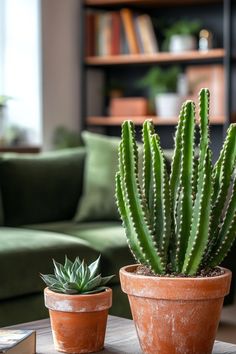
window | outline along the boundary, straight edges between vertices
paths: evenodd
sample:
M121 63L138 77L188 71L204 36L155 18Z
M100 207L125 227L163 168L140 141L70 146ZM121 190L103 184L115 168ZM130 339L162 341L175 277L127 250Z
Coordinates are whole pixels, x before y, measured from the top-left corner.
M27 130L29 142L36 144L41 144L41 64L40 41L40 0L0 0L0 94L11 96L12 98L8 103L6 113L7 125L14 125Z

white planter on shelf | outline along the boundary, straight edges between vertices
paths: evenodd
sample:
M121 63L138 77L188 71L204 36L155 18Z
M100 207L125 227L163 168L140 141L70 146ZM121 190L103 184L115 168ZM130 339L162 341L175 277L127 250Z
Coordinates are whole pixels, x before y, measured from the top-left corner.
M173 35L172 37L171 35L169 46L169 51L173 53L178 53L187 51L191 50L195 50L197 47L197 42L195 37L191 35Z
M176 93L165 93L161 94L157 94L155 98L156 113L159 118L171 118L178 117L182 103L183 97Z

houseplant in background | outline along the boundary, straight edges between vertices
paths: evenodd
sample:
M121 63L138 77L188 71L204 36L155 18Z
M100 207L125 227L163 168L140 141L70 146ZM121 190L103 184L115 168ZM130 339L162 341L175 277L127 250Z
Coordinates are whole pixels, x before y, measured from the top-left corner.
M99 265L100 257L88 266L78 257L72 263L66 256L64 266L54 260L54 274L50 275L40 275L48 287L44 290L45 304L49 310L53 336L56 350L68 353L89 353L101 350L104 346L104 342L108 311L112 303L112 290L104 286L112 279L113 276L102 277L99 273Z
M4 132L5 124L4 110L5 110L8 100L12 99L11 98L11 97L4 95L0 95L0 140L2 140Z
M164 31L164 35L165 39L163 45L163 49L169 51L173 53L180 53L185 51L197 49L197 41L196 36L201 29L201 25L199 21L193 21L181 20L176 22L171 26L170 26Z
M155 102L156 113L158 117L177 117L178 113L181 106L182 99L177 92L177 86L178 78L180 74L180 68L176 66L173 66L168 69L164 70L159 67L153 67L147 72L146 76L141 79L138 83L140 87L148 88L150 96L151 103Z
M81 145L81 141L80 136L78 132L77 133L68 129L67 127L63 126L57 126L55 130L53 136L53 144L56 149L62 149L80 146Z
M236 164L236 123L230 126L218 160L213 168L209 143L209 91L203 88L200 93L200 140L198 158L194 157L195 149L195 107L193 101L188 101L182 106L175 138L175 146L170 175L168 175L158 136L154 132L152 121L146 121L143 126L144 159L143 164L143 181L141 185L138 176L138 158L133 123L127 120L122 127L122 138L119 155L119 171L116 177L116 194L119 211L125 228L129 246L136 259L142 265L133 265L122 268L120 274L122 289L128 295L141 346L144 353L153 354L191 353L200 354L211 354L224 297L229 291L231 274L229 270L218 267L232 245L236 235L236 176L232 182Z

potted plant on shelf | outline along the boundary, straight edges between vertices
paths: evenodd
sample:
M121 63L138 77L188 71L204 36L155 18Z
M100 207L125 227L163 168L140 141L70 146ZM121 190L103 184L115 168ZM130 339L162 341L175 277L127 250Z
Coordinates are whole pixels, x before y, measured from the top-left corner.
M103 349L108 312L112 304L112 290L105 286L113 276L102 277L98 274L100 257L94 262L88 266L78 257L72 263L66 256L64 266L53 260L54 266L54 275L40 275L48 287L44 290L45 305L49 310L53 336L56 350L68 353L87 353L96 352Z
M236 177L232 180L236 164L236 123L230 126L218 160L213 168L209 143L209 91L203 88L200 93L200 106L199 110L200 140L198 158L195 157L195 106L191 100L184 103L180 113L175 139L175 146L170 175L168 175L165 162L158 135L154 133L153 122L146 120L143 126L143 180L141 185L139 179L137 146L135 140L133 122L125 121L122 127L122 139L119 152L119 170L116 177L116 195L118 207L126 232L128 243L135 258L139 264L127 266L120 270L120 278L123 291L128 294L129 300L139 339L143 352L147 354L170 354L174 353L195 354L211 354L224 297L229 291L231 279L231 271L218 267L233 244L236 234Z
M165 30L164 35L165 38L163 48L173 53L179 53L191 50L195 50L197 47L197 43L196 36L201 29L201 25L199 21L194 21L180 20L175 23L167 29Z
M144 78L139 81L139 86L146 88L147 87L150 93L151 102L155 102L155 108L157 116L161 118L172 117L177 117L181 106L182 100L181 96L177 92L177 88L178 78L180 74L180 68L176 66L173 66L168 69L164 70L159 67L154 67L149 70Z

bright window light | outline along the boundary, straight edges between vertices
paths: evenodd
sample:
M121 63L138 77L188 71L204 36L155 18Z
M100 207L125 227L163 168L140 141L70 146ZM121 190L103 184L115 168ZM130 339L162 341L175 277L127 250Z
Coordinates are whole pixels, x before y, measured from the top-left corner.
M30 143L41 144L41 67L40 12L40 0L0 0L0 74L0 94L11 96L13 98L8 102L6 114L8 124L16 125L27 130Z

